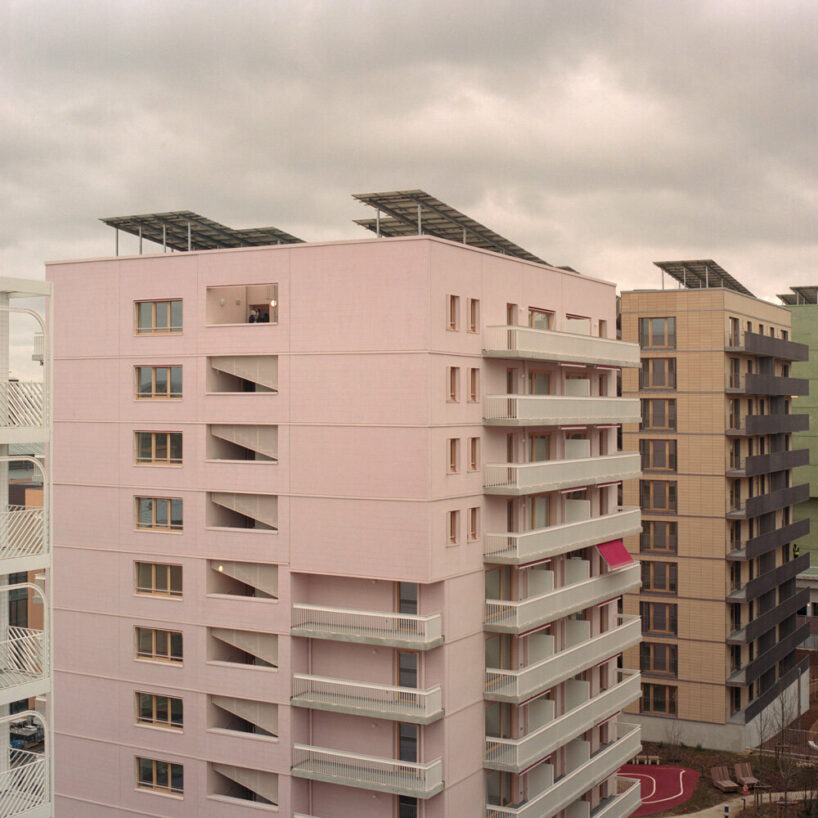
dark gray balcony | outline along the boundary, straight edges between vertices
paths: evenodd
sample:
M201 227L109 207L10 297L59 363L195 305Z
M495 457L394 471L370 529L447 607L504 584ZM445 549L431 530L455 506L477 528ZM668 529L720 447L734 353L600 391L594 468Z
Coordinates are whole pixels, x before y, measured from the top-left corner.
M751 580L739 589L729 594L727 601L731 603L746 603L759 597L807 569L810 563L810 556L807 552Z
M734 379L730 379L725 391L729 394L784 396L804 396L809 394L809 382L805 379L788 377L757 373L745 373Z
M764 514L803 502L809 498L809 484L801 484L796 486L780 489L764 494L749 498L746 500L743 508L731 509L726 515L728 519L744 519L760 516Z
M787 470L801 466L809 465L809 449L798 449L751 456L746 457L736 468L732 468L727 471L727 477L747 477Z
M743 338L743 350L748 354L764 357L771 357L782 360L793 361L807 361L809 357L809 347L804 344L760 334L745 332Z
M801 675L809 674L809 657L802 660L798 665L788 671L773 685L747 706L744 711L740 711L732 718L742 723L749 723L764 709L774 701L781 691L785 690L797 680Z
M727 643L731 645L742 645L754 641L762 635L806 605L809 601L809 589L803 589L778 605L768 612L757 617L744 627L730 634L727 639Z
M809 416L805 414L770 414L766 415L754 415L744 416L739 427L735 427L728 421L727 436L752 436L787 433L805 431L809 430Z
M726 556L729 561L743 561L752 559L780 547L785 544L793 542L810 533L810 523L809 519L804 519L759 535L747 541L742 549L733 551Z
M756 679L783 659L803 642L809 634L809 626L806 625L796 629L793 633L778 642L744 667L738 670L727 679L726 684L732 687L741 687L749 685Z

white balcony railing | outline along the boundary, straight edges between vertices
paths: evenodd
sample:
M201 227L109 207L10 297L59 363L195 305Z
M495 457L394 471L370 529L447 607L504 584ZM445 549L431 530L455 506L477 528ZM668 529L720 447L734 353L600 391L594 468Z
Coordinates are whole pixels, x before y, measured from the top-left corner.
M501 816L517 816L521 818L550 818L563 810L572 802L616 771L621 766L641 750L640 727L621 723L617 727L619 737L599 750L586 761L565 774L551 785L534 794L530 793L525 803L515 806L486 805L486 818L501 818Z
M438 759L427 763L415 763L386 758L358 754L318 747L294 744L292 774L298 777L425 799L443 790L442 761Z
M484 535L484 553L486 561L492 563L521 564L555 556L592 545L641 532L641 513L638 507L625 507L614 513L520 533L488 533Z
M619 452L615 454L584 458L544 461L521 464L508 463L500 464L486 464L484 471L484 489L487 494L512 494L516 495L559 490L564 488L593 485L639 477L641 472L641 460L638 452Z
M639 399L616 397L579 397L559 395L489 395L484 398L484 419L487 424L513 426L549 425L604 424L635 423L641 421L641 408Z
M49 802L47 761L44 754L9 748L5 768L0 773L0 816L7 818L18 815L28 814L28 811Z
M418 689L299 674L294 674L293 679L293 692L291 703L301 707L362 715L381 718L427 724L443 716L441 686L425 689Z
M40 555L47 551L46 518L44 509L21 506L9 506L7 511L0 512L0 560Z
M0 383L0 427L42 427L44 423L44 402L45 391L43 383L33 382L12 382Z
M490 769L515 772L520 772L551 753L555 749L576 738L595 725L617 713L640 696L640 674L635 671L624 671L622 680L612 687L585 701L559 717L548 722L520 738L510 739L487 736L486 741L484 766Z
M485 697L490 700L504 701L517 703L558 684L597 664L638 644L641 638L641 624L638 616L621 616L619 625L609 630L573 645L517 670L494 668L486 668Z
M641 581L641 570L638 562L603 575L596 576L558 588L543 594L516 601L487 599L485 605L485 628L491 631L518 633L558 619L639 588Z
M298 603L293 605L291 635L339 641L428 649L442 644L442 620L440 614L420 615L365 611L321 606Z
M5 638L0 643L0 691L5 689L41 679L47 676L45 637L43 631L11 626L6 631Z
M515 326L491 326L484 329L483 338L484 354L488 357L496 357L556 361L571 363L604 364L610 366L637 367L640 363L640 349L638 344L587 335Z

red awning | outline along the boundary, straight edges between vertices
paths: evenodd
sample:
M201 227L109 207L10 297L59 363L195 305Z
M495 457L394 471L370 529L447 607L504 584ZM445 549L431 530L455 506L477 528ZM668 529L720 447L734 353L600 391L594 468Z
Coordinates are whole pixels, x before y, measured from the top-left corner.
M623 541L620 539L600 544L596 546L600 554L611 570L614 570L634 562L633 558L624 545Z

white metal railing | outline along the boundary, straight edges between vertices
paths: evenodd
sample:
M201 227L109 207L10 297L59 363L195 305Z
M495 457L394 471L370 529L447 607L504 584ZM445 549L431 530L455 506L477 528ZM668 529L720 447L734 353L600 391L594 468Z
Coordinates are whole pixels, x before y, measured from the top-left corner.
M6 818L23 813L48 801L48 779L47 760L44 754L9 748L6 768L0 771L0 816Z
M641 624L638 616L620 616L618 626L571 646L520 669L487 668L485 674L485 698L492 700L518 702L562 682L580 672L637 644L641 637Z
M292 774L300 777L311 778L363 788L423 798L429 797L442 789L442 759L437 759L427 763L415 763L380 757L370 756L299 744L293 744Z
M485 625L488 630L499 630L505 632L519 632L569 615L575 612L636 589L641 585L641 569L639 563L634 563L626 567L603 575L599 575L552 590L546 593L516 601L487 599L485 605Z
M7 629L6 639L0 641L0 690L19 684L42 678L47 674L45 640L44 631L12 626Z
M583 702L559 717L551 720L524 736L512 739L487 736L485 747L485 764L488 768L518 772L551 753L554 749L567 743L602 721L617 713L640 696L640 674L635 671L622 671L623 679L610 688Z
M359 642L394 642L421 647L430 647L442 642L442 620L440 614L421 615L381 612L374 612L297 603L293 605L291 635Z
M483 347L487 354L515 353L516 357L529 357L533 359L637 367L640 363L640 349L638 344L588 335L515 326L488 326L483 331Z
M641 532L641 513L639 507L623 507L614 513L520 533L488 533L484 535L484 554L486 561L515 564L554 556L594 544Z
M517 806L486 805L486 818L500 818L500 816L519 816L519 818L551 818L562 810L577 798L613 773L641 750L640 735L640 727L633 725L621 723L616 726L618 738L603 747L587 760L538 793L530 794L525 803Z
M419 689L300 674L294 674L292 703L307 707L324 705L338 710L377 715L383 717L432 719L436 714L442 714L442 693L439 685L429 689Z
M0 384L0 427L40 427L44 425L44 417L45 389L43 383L13 381Z
M602 424L636 423L641 421L641 408L639 399L606 396L580 397L557 395L486 395L483 402L485 421L498 423L509 422L517 425Z
M555 490L572 486L596 485L603 482L639 477L641 469L641 460L639 452L618 452L614 454L583 458L554 460L520 464L509 463L497 464L487 464L484 468L484 488L488 491L508 490L520 493Z
M9 506L7 511L0 512L0 560L38 555L47 552L47 530L46 517L44 509L21 506Z

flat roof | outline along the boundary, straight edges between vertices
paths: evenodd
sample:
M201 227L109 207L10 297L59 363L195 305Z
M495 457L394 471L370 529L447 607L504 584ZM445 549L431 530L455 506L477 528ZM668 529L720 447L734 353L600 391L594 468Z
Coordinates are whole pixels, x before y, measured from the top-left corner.
M795 305L818 304L818 286L813 285L811 286L790 286L791 293L779 294L777 297L786 305Z
M358 219L353 221L380 236L395 237L428 234L444 239L511 256L551 267L547 262L522 248L480 223L422 190L405 190L388 192L353 194L354 198L386 215L373 219Z
M186 210L115 217L100 218L102 222L117 229L178 251L215 249L299 243L303 240L274 227L239 229L231 228L191 211Z
M734 278L712 259L698 260L658 261L653 263L688 289L709 288L722 288L732 290L753 297L755 295Z

